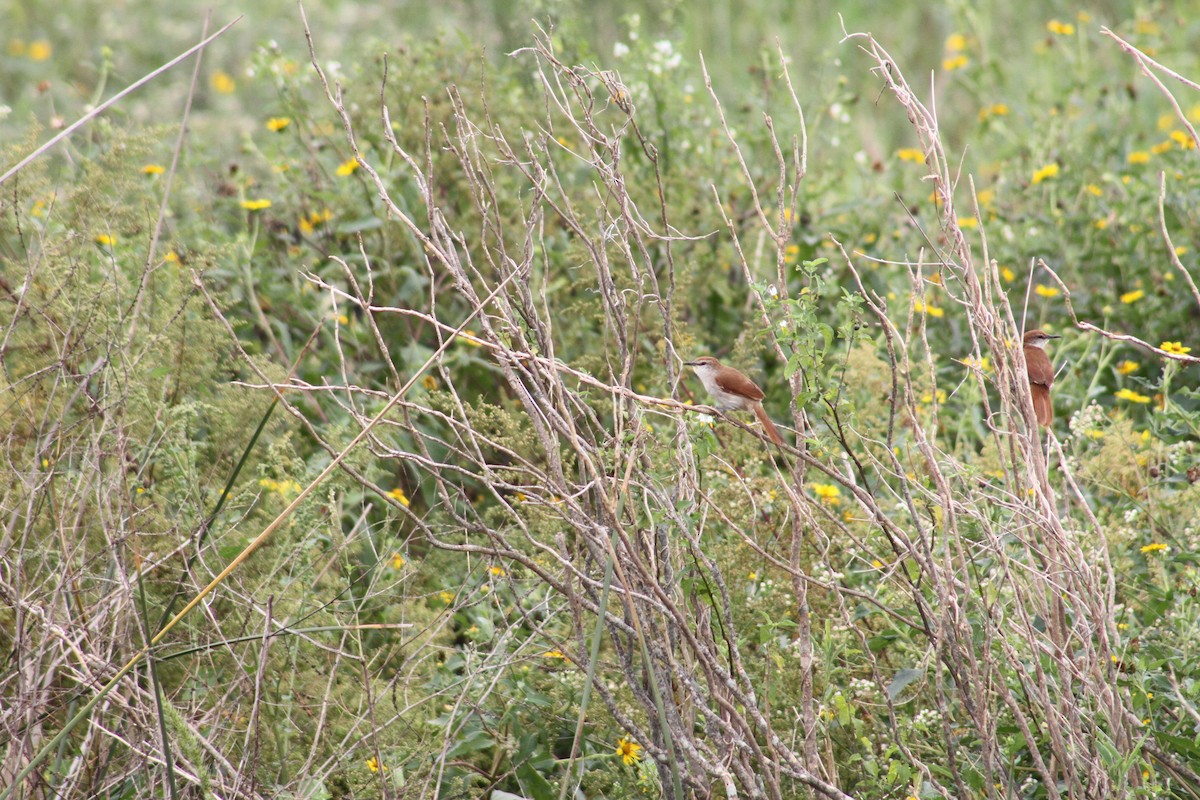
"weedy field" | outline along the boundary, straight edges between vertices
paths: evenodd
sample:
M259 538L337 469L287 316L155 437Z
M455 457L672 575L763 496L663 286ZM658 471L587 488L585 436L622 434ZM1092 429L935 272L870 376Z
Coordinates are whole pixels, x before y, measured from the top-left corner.
M1200 797L1200 454L1200 291L1197 287L1200 7L1115 2L1094 8L846 5L840 16L813 4L685 4L459 3L393 8L347 4L233 6L66 2L7 7L0 42L0 432L9 468L0 487L0 797L476 797L1065 798ZM785 444L771 444L751 414L719 414L685 362L710 353L754 379ZM1051 335L1053 423L1037 425L1020 339L1035 327Z

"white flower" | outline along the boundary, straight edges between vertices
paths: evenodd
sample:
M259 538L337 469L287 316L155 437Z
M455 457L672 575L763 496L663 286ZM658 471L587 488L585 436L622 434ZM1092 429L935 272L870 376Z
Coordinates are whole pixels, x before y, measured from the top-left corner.
M615 42L613 49L613 55L617 58L622 58L630 52L630 48L622 42Z

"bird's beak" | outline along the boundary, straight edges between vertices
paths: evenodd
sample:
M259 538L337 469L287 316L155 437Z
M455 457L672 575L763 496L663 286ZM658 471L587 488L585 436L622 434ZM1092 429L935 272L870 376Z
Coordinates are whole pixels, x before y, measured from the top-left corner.
M1052 335L1046 334L1046 338L1051 339L1059 339L1064 338L1060 335Z
M692 367L697 366L699 362L695 361L686 361L683 366L687 366Z

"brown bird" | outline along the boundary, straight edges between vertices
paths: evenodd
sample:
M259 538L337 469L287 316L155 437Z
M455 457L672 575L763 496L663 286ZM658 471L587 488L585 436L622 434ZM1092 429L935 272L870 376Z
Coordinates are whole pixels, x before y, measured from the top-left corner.
M1050 390L1054 380L1055 372L1053 365L1044 349L1049 340L1062 338L1061 336L1048 334L1036 329L1023 334L1023 349L1036 419L1040 426L1047 427L1051 425L1053 418L1053 411Z
M784 444L783 440L764 408L761 401L765 397L763 390L744 374L734 368L722 365L715 357L705 356L684 363L691 367L700 379L717 407L722 410L744 410L753 412L762 424L769 439L776 444Z

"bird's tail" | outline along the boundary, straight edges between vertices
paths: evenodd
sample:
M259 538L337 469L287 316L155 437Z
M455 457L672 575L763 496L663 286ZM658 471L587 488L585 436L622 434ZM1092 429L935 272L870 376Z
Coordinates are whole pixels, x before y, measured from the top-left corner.
M757 403L754 407L754 412L761 423L769 439L773 442L780 445L785 444L772 420L770 418L761 403Z
M1047 427L1051 425L1053 418L1053 408L1050 395L1050 391L1048 387L1038 384L1031 384L1030 387L1036 419L1040 426Z

